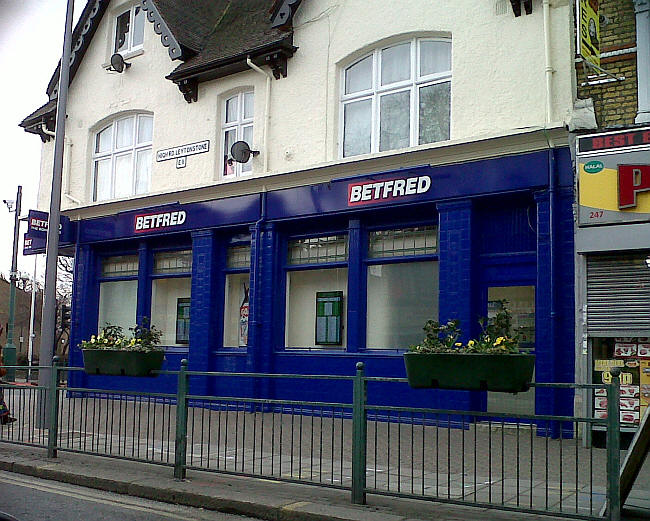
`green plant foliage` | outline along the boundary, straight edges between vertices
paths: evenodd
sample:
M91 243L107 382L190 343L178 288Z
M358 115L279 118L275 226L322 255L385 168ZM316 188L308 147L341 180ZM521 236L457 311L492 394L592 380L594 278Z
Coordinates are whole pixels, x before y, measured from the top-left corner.
M137 325L129 329L132 335L128 336L124 334L123 327L110 324L106 325L97 336L92 335L90 339L82 341L78 346L83 350L118 350L140 352L163 351L159 346L163 332L154 327L156 326L147 327L148 323L148 319L144 319L142 325Z
M503 300L501 304L501 309L490 321L484 317L478 320L483 333L476 339L472 339L465 345L458 341L461 331L457 320L450 321L443 325L436 321L430 320L424 325L425 337L421 343L410 347L410 351L420 353L454 353L515 354L519 353L519 334L512 331L512 316L507 307L507 301Z

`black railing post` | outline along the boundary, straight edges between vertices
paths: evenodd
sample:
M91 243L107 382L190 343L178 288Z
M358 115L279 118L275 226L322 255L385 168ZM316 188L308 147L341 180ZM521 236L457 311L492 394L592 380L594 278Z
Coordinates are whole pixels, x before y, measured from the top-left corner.
M367 384L364 373L364 365L361 361L356 364L356 375L354 379L353 396L353 429L352 452L352 503L357 504L366 504L366 472L367 450L367 413L366 409L367 399Z
M187 405L188 383L187 367L188 363L187 359L182 359L180 369L178 376L177 397L176 422L175 457L174 466L174 478L180 480L185 479L186 475L187 432Z

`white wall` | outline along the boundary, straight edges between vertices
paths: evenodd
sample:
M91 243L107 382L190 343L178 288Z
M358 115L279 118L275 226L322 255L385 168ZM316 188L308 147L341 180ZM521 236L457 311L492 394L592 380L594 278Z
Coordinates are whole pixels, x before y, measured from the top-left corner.
M545 126L545 79L542 10L535 2L533 14L515 18L507 0L371 0L323 0L303 3L294 20L296 53L288 62L288 77L272 82L269 173L292 171L339 160L339 96L340 72L350 61L382 43L418 35L450 35L452 39L452 140L469 140L477 136L507 133L521 127ZM172 62L150 23L146 23L144 53L131 59L132 66L123 74L109 73L104 68L110 54L113 16L121 2L113 1L104 16L72 84L70 92L66 133L72 143L70 193L84 205L91 204L91 149L93 132L116 113L140 110L154 112L154 155L157 150L207 139L211 141L211 152L187 158L187 168L177 171L174 160L152 164L152 192L165 192L221 182L220 100L238 88L255 88L255 135L252 148L261 147L264 111L265 78L252 70L200 85L198 103L187 104L175 84L163 78L181 62ZM556 0L552 3L553 121L562 123L572 105L572 15L568 0ZM47 208L51 161L44 157L39 207ZM254 159L255 176L263 175L263 154ZM77 206L64 196L63 207L69 209ZM50 142L44 146L46 157L52 153ZM221 189L212 194L213 198L222 195Z

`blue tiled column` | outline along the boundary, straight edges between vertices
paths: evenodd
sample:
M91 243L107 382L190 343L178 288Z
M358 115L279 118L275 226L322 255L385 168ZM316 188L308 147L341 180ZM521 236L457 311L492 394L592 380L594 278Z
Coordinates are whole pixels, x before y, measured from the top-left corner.
M72 367L83 367L81 350L77 347L79 343L97 332L97 319L98 297L95 272L96 258L92 249L89 245L77 245L75 255L71 317L71 330L68 365ZM69 374L70 385L74 387L83 387L86 383L86 377L84 373L74 371Z
M467 342L476 331L475 295L476 291L473 281L472 240L472 201L458 201L438 204L439 223L439 321L443 323L452 319L459 319L463 342ZM438 391L437 396L438 406L455 409L475 409L481 406L480 394L461 391Z
M150 324L151 315L151 280L150 276L151 271L152 257L146 242L140 242L138 250L139 263L138 266L138 278L137 301L136 322L141 325L146 317Z
M218 312L219 306L224 304L215 302L217 295L217 282L220 271L218 267L219 246L213 230L192 232L192 268L190 322L189 370L196 371L209 371L210 356L211 350L216 347L222 334L222 326L218 318ZM197 394L209 394L208 377L193 377L191 381L191 392Z
M556 349L552 323L554 319L551 315L552 304L551 277L551 264L552 260L550 234L551 229L550 216L550 197L548 191L535 192L535 199L537 207L537 272L535 309L536 319L535 329L536 361L535 378L536 382L555 382L555 353ZM536 414L552 414L555 409L555 393L553 389L538 388L536 392Z
M475 328L476 317L474 315L472 254L472 201L455 202L438 204L440 224L439 231L439 252L440 258L439 277L440 281L439 304L439 319L442 323L452 319L458 319L463 333L463 341L469 340Z
M366 307L365 302L361 297L365 295L366 277L363 268L363 251L364 247L363 232L359 220L349 220L348 236L349 234L348 263L347 319L347 352L357 352L365 347Z
M251 295L250 322L253 330L249 332L249 341L247 363L247 371L252 372L271 372L273 368L272 359L276 345L278 324L274 323L278 315L276 302L277 298L277 233L274 223L265 223L252 230L252 243L251 262L255 264L251 266ZM255 379L252 393L258 397L270 397L271 392L268 379Z

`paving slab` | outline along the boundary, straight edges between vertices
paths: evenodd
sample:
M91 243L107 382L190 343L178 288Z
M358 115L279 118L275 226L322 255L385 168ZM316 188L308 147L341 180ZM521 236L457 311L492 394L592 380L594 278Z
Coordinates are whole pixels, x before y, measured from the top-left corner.
M0 442L0 469L53 480L160 501L236 514L272 521L430 521L434 520L455 521L536 521L557 519L552 517L417 500L368 494L368 504L363 506L350 504L350 491L210 472L189 470L185 481L174 480L172 467L59 451L57 459L48 459L45 449ZM642 519L648 498L638 497L637 508L630 519Z

